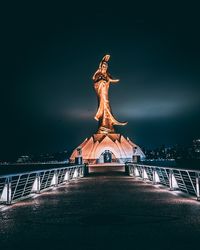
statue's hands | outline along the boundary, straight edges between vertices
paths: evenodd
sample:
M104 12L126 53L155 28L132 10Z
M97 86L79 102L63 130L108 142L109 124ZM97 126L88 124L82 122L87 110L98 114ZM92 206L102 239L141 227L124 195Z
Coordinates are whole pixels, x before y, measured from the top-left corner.
M115 83L119 82L121 80L117 79L110 79L110 82Z

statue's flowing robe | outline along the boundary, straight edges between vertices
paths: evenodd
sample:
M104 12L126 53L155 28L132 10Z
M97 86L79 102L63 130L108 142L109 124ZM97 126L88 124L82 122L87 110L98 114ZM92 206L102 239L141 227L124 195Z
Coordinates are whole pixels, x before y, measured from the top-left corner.
M111 132L114 131L113 125L124 125L127 123L122 123L117 121L114 117L112 113L111 108L109 102L108 94L109 88L110 83L109 78L107 75L104 75L100 72L95 75L94 84L94 88L96 92L98 99L99 104L97 112L94 118L100 122L100 130L102 127L111 131Z

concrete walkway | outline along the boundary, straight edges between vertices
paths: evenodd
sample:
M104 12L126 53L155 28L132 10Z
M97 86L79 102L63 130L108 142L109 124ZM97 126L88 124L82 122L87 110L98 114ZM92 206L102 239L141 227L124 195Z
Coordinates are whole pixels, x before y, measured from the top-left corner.
M193 249L196 245L199 250L200 228L200 205L197 201L175 195L166 189L160 189L141 181L134 180L132 177L125 176L123 172L108 172L106 173L92 173L89 177L74 181L65 186L61 187L50 192L46 192L34 198L12 205L9 209L0 212L0 249L56 249L131 249Z

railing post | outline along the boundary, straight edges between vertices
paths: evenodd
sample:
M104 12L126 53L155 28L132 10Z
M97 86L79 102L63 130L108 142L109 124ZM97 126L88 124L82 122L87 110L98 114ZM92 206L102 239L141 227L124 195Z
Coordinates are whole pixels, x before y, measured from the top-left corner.
M172 180L173 176L173 172L170 168L169 173L169 181L170 191L173 191L174 190L173 183L173 178Z
M39 194L40 192L40 173L37 173L36 178L36 193Z
M197 172L195 173L196 177L196 191L197 201L200 201L200 196L199 183L199 173Z
M67 168L66 171L64 178L64 181L67 181L68 183L69 179L69 170Z
M51 185L49 186L52 186L57 187L58 185L58 173L57 169L54 169L52 181L51 179Z
M125 164L125 173L126 175L130 175L129 165L126 163Z
M58 170L56 168L55 173L55 187L58 187Z
M84 172L83 176L86 177L84 176L88 176L89 172L89 169L87 164L84 164L84 168L83 172Z
M157 185L155 184L160 183L160 179L157 172L155 167L153 167L153 180L152 181L153 185Z
M81 177L82 177L86 176L84 174L85 168L85 164L83 164L81 168Z
M156 171L154 167L153 170L153 182L152 180L154 186L156 183Z
M31 192L39 194L40 192L40 173L37 172L36 175L32 188Z
M6 182L7 188L7 199L6 204L9 205L12 203L12 195L11 182L12 178L10 177L7 178L7 184Z
M80 166L80 172L79 177L82 178L83 176L83 166Z
M137 165L134 165L134 170L133 168L134 174L135 177L140 177L139 171L138 170Z
M79 165L78 172L78 178L81 178L82 175L81 170L82 172L82 167L80 166Z
M133 177L134 175L134 167L131 165L127 166L129 167L129 175Z
M143 165L142 167L142 179L144 182L145 178L145 170Z
M77 179L78 177L78 167L75 167L74 170L73 174L72 179Z
M5 180L5 183L2 191L1 198L0 196L1 201L5 203L6 205L10 205L12 202L12 186L11 188L12 182L12 177L8 176L7 177Z
M80 178L80 166L78 166L77 171L77 178Z

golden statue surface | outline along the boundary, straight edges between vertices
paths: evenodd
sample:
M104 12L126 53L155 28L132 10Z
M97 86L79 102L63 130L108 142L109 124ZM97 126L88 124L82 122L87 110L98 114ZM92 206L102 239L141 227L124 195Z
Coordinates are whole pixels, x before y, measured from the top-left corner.
M122 126L127 124L127 122L120 122L115 119L112 113L109 101L108 93L110 85L110 83L115 83L119 82L119 79L113 79L113 78L108 71L108 62L110 58L110 55L105 55L101 61L98 69L93 76L94 86L95 91L97 95L98 101L98 109L96 114L94 118L98 121L99 121L99 126L97 134L98 133L104 134L111 133L115 133L115 131L113 126L116 125L122 125Z

